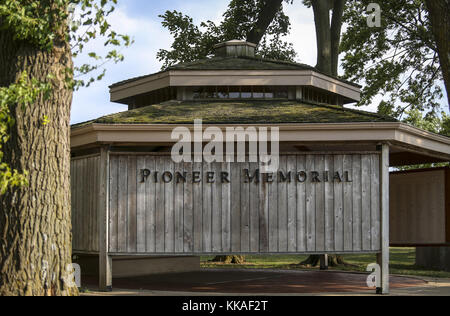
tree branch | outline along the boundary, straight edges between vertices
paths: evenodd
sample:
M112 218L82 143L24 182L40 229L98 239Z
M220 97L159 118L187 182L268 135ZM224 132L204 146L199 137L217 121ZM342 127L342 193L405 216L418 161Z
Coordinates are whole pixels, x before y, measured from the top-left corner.
M247 37L247 41L255 44L259 44L262 38L275 17L282 7L283 0L260 0L265 2L256 22L254 28L248 33Z

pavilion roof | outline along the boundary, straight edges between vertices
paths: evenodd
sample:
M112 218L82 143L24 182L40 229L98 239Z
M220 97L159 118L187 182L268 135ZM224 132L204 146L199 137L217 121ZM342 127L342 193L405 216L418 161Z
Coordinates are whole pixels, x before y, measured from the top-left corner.
M374 113L323 104L310 104L293 101L274 100L270 101L260 101L251 100L247 101L213 101L209 102L179 101L171 101L105 116L92 121L74 125L74 128L92 123L105 124L193 124L195 119L202 119L204 124L261 124L314 123L356 123L385 122L397 122L396 119Z

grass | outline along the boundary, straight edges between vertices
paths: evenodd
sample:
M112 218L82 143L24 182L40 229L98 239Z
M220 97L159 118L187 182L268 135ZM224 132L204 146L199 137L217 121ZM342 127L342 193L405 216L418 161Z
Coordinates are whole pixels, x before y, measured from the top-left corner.
M267 269L290 270L316 270L319 268L308 268L297 265L308 257L307 256L291 255L278 255L262 256L246 256L246 263L241 265L217 263L210 262L214 257L201 257L201 264L202 268L223 268L254 269ZM390 256L390 274L439 278L450 278L450 272L446 272L421 268L415 265L415 248L392 248ZM356 272L365 272L368 265L376 262L376 256L373 254L357 254L353 255L348 255L344 256L345 261L352 266L343 266L335 268L329 268L333 270Z

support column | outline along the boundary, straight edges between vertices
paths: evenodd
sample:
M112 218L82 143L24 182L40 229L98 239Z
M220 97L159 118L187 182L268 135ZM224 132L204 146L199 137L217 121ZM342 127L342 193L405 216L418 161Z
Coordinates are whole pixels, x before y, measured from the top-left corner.
M102 146L101 149L99 173L99 181L100 185L99 190L99 204L98 215L99 219L98 223L99 239L99 287L100 291L112 291L112 258L108 255L109 247L109 176L109 146Z
M377 288L377 294L390 294L389 265L390 246L389 237L389 198L390 188L389 184L390 180L390 176L389 172L390 162L389 157L390 151L388 143L381 146L382 154L380 164L380 173L381 179L380 183L381 205L381 253L379 253L377 257L378 263L381 269L381 288Z

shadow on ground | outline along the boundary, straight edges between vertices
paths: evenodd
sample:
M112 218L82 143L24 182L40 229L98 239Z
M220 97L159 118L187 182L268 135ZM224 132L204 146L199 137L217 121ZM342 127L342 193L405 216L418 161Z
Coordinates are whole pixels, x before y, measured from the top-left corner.
M333 293L374 292L366 286L367 275L350 273L314 271L261 271L208 269L198 272L158 275L142 277L113 279L113 287L118 289L158 291L204 293L219 293L228 294L237 293L260 294L280 293L291 294L304 294ZM418 279L403 277L391 277L391 289L397 289L426 286L426 282ZM82 286L94 291L98 289L96 277L85 277Z

